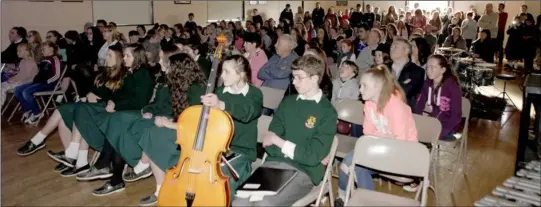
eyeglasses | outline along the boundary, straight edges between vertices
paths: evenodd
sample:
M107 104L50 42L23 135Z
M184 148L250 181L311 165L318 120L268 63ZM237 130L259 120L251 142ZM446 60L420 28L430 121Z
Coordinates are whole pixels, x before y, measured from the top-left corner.
M311 76L301 77L297 76L293 76L291 80L294 81L298 81L308 78L312 77Z
M54 36L46 36L47 39L49 39L53 37Z

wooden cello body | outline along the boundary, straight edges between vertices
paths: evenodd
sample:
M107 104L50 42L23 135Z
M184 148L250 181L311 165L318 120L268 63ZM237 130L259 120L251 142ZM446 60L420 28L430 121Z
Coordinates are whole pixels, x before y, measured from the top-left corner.
M178 163L173 167L167 170L165 178L160 190L158 198L158 206L229 206L231 201L228 177L223 174L220 166L222 154L227 151L234 133L234 124L231 116L227 113L221 110L202 105L198 105L189 107L182 112L177 121L177 138L176 143L181 146L181 153ZM217 72L217 66L221 56L225 36L221 35L217 38L220 44L216 50L206 92L213 93Z

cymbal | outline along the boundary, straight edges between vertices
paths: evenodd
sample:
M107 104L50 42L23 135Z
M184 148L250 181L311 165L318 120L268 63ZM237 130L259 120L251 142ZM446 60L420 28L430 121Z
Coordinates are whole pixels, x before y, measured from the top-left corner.
M464 50L458 48L448 47L442 47L438 48L439 50L449 52L463 52Z
M481 59L474 59L470 57L467 57L463 58L459 58L460 63L461 62L472 63L474 62L477 63L481 63L485 62Z
M492 63L483 62L481 63L477 63L476 66L487 68L495 68L496 66L496 64Z

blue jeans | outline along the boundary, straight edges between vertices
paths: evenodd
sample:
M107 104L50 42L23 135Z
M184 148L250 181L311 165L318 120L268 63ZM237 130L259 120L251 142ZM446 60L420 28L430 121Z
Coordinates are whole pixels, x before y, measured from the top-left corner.
M351 131L350 135L353 137L359 138L359 137L363 136L363 130L362 125L351 124Z
M372 175L376 173L368 169L359 166L355 166L355 173L357 178L356 182L357 186L357 188L361 188L369 190L375 190L375 188L372 179ZM341 170L340 169L338 188L343 191L346 190L348 182L349 177L346 173ZM343 158L342 164L349 166L352 164L353 154L353 152L351 152Z
M4 82L10 79L13 75L13 74L5 72L2 72L1 75L1 82Z
M53 90L56 84L56 83L47 84L45 83L28 83L19 86L15 88L14 93L14 94L16 98L20 103L22 107L24 112L31 110L32 114L36 115L40 113L40 111L35 99L33 95L35 92L48 91Z

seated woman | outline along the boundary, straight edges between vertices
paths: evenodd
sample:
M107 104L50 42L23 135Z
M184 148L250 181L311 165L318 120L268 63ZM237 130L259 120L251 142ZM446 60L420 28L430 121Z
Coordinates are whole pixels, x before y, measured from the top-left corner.
M143 47L139 45L130 45L124 51L126 55L124 59L126 70L119 72L125 74L115 79L118 82L111 82L105 84L108 85L113 85L112 89L113 93L110 99L97 103L81 103L75 108L73 122L73 127L71 141L65 152L48 152L48 155L54 160L72 168L72 170L63 171L62 174L78 174L90 169L87 159L88 149L89 144L94 149L101 152L105 138L104 134L100 131L99 126L106 121L111 114L116 111L129 110L141 110L144 106L148 104L152 95L153 85L153 79L151 73L146 67L146 57ZM118 46L113 46L110 48L109 59L118 58L122 57L122 49Z
M230 164L239 175L239 179L235 180L231 177L229 181L232 196L235 195L235 190L244 183L251 173L251 163L256 160L257 130L257 119L261 115L262 103L262 92L257 88L250 84L251 74L251 68L247 59L239 55L234 55L225 59L222 65L223 71L220 77L223 80L224 86L217 89L215 94L212 93L201 96L201 102L205 105L214 107L229 113L233 119L235 131L230 147L233 157L237 157ZM162 183L164 179L166 169L178 163L180 153L177 149L176 140L176 129L177 125L170 119L166 117L156 118L156 127L149 127L139 143L151 160L151 165L157 185L155 193L148 197L142 199L140 204L147 205L155 203ZM193 64L180 64L184 62L177 61L177 65L171 66L172 70L178 67L178 70L188 70L185 67ZM174 102L175 118L187 106L180 105L176 107L177 102ZM231 176L231 172L225 166L221 168L225 175ZM191 93L188 93L188 100L192 100ZM194 82L191 85L198 83L203 87L204 83Z
M250 61L250 65L252 69L252 74L251 81L254 87L260 87L263 81L258 78L257 75L259 71L263 65L269 61L265 53L261 48L261 37L256 33L246 33L244 39L244 47L247 52L243 55Z
M21 147L17 150L17 154L21 156L27 156L45 147L44 139L57 128L64 148L68 148L72 134L73 119L75 108L79 103L75 102L70 102L61 105L56 109L48 120L45 126ZM101 102L110 99L112 92L113 86L116 86L115 82L120 81L125 72L121 66L122 62L121 57L121 50L116 50L112 47L110 54L110 60L108 60L106 68L100 68L102 72L97 76L94 82L94 88L86 96L87 101L91 103ZM55 171L62 172L69 168L69 167L61 163L55 167ZM86 165L86 157L84 157L80 162L75 165L82 167ZM61 176L72 176L75 174L71 173L63 174ZM81 153L81 156L88 156L84 153Z
M364 108L365 118L363 124L363 131L364 135L369 135L400 140L411 141L417 141L417 131L411 110L405 101L405 96L402 89L393 77L388 68L384 66L377 66L362 74L360 82L360 89L361 95L365 103ZM350 152L344 159L340 166L341 171L339 177L339 196L343 199L345 195L345 191L347 186L349 165L351 165L354 152ZM362 167L355 167L357 187L372 190L374 190L371 174L374 172Z
M413 113L422 114L425 112L431 116L436 118L442 123L442 131L440 135L440 139L445 140L455 140L454 134L456 133L461 121L462 114L461 113L461 100L462 94L458 79L451 68L446 58L441 55L433 55L428 59L427 68L427 73L428 79L425 80L423 88L418 98L416 107Z
M58 56L58 48L56 44L47 41L42 44L42 52L44 59L40 63L38 67L39 69L38 74L36 75L31 83L22 84L14 89L14 94L16 98L20 103L24 112L23 116L24 122L25 123L34 125L38 123L41 117L40 111L33 94L36 92L53 90L61 76L62 70L61 61Z
M473 52L473 57L475 58L479 58L489 63L493 63L494 61L494 55L495 51L491 37L491 35L490 30L486 29L485 29L481 31L478 39L472 43L471 49L470 49L472 54Z
M20 43L17 47L17 55L21 59L17 65L16 70L16 74L8 79L6 82L2 82L0 89L1 91L0 96L1 100L0 102L2 107L4 106L7 91L11 90L23 84L31 83L34 77L38 72L37 65L33 57L32 49L29 43Z
M461 35L461 31L460 27L457 26L452 29L452 35L447 37L444 42L443 45L443 47L449 47L456 48L464 50L467 50L467 45L465 40Z

